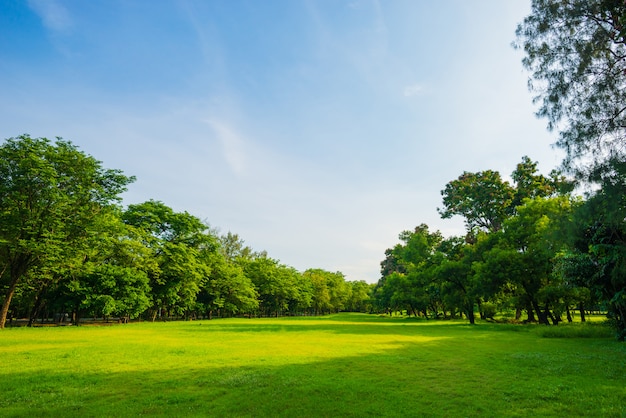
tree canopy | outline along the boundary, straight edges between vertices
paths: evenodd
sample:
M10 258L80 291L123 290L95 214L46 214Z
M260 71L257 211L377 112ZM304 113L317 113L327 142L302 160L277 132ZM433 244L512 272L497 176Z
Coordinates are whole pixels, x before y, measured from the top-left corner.
M0 275L5 292L0 313L0 328L4 327L10 303L19 285L28 279L39 280L44 276L52 278L59 273L59 269L68 266L89 242L90 234L97 230L101 218L113 204L120 200L119 195L133 179L125 176L119 171L104 169L100 162L78 150L72 143L58 139L55 143L43 138L34 139L27 135L8 139L0 148L0 241ZM39 277L35 278L30 273L37 270Z
M532 76L529 86L540 106L537 115L547 118L549 129L559 131L558 146L566 151L565 166L587 179L596 180L604 175L610 174L613 166L623 164L626 158L626 4L621 0L533 0L531 14L518 26L516 46L525 52L523 63Z

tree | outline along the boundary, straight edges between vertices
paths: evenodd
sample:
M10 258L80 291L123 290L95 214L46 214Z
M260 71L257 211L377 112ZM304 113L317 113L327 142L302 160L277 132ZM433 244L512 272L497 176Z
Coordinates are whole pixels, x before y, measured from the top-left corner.
M421 224L412 231L404 231L400 233L399 238L403 243L397 245L392 249L386 251L387 260L394 260L393 263L381 264L383 273L388 272L388 267L393 264L395 269L381 278L376 287L374 294L378 304L384 309L391 310L398 308L407 311L416 315L421 312L426 315L429 308L437 317L440 300L440 294L434 271L435 265L435 253L443 238L439 231L431 232L426 224Z
M166 313L179 315L187 313L194 308L197 295L203 283L210 275L210 267L203 252L214 253L218 248L217 239L208 232L208 227L196 217L186 212L177 213L161 202L151 200L140 204L130 205L122 216L124 222L144 231L144 243L151 249L157 268L148 272L150 280L152 303L152 321L165 310Z
M435 275L440 283L443 303L450 309L457 308L465 314L471 324L475 323L474 309L478 296L477 287L472 272L472 263L473 259L465 254L474 248L471 244L465 243L460 237L451 237L441 242L437 249L438 262L436 262Z
M341 272L327 272L326 278L330 300L330 309L336 313L337 313L345 309L346 304L350 297L351 288L345 280L345 278Z
M285 312L289 307L290 303L298 299L299 293L298 285L299 281L297 277L299 273L290 267L282 265L276 260L265 257L261 257L243 261L243 269L246 275L252 282L259 296L259 309L263 315L268 316L272 314L277 317Z
M369 284L362 280L358 281L347 282L351 287L350 297L347 303L346 309L353 312L367 312L371 309L371 304L370 302L372 290L374 285Z
M515 184L515 193L511 205L510 215L515 213L515 208L524 204L526 199L533 199L537 197L547 197L559 194L565 195L572 191L573 187L572 182L568 181L559 171L555 170L551 172L549 177L537 173L537 162L533 162L528 156L523 156L521 161L516 167L511 176Z
M537 115L548 119L548 128L560 130L557 145L566 151L564 166L587 180L597 180L612 173L615 166L624 165L626 156L626 3L622 0L532 0L532 12L517 28L517 41L514 46L524 50L523 64L533 75L528 87L536 94L534 101L541 103Z
M626 224L624 220L626 216L625 196L617 193L612 187L626 189L626 182L604 187L577 208L571 226L570 248L563 256L559 267L565 278L580 286L588 287L597 300L604 302L608 309L608 315L615 329L618 340L623 341L626 337Z
M119 216L121 211L118 209L100 217L99 221L88 238L87 244L67 268L60 273L57 281L51 282L38 293L37 301L41 300L40 296L42 291L46 291L48 300L64 304L63 312L72 312L73 321L77 324L82 313L105 317L116 315L127 319L139 317L149 306L149 297L150 291L147 272L155 268L150 252L139 239L139 235L133 227L123 224ZM34 321L40 306L36 306L31 314L30 323Z
M468 233L473 233L475 229L485 230L491 232L500 230L503 222L507 216L507 209L510 205L514 196L514 190L508 182L502 180L500 175L497 171L488 170L475 173L464 172L459 178L448 183L442 192L444 208L438 210L442 218L447 219L455 215L460 215L464 217Z
M601 294L614 318L619 339L623 339L626 332L626 306L623 289L625 265L624 237L626 213L624 198L626 170L626 4L623 0L533 0L532 12L517 28L517 46L526 52L522 63L532 74L533 82L529 83L530 89L536 93L535 101L541 103L537 115L547 118L549 129L560 130L557 145L566 151L564 167L576 174L579 180L599 184L601 188L590 194L588 201L581 210L593 214L578 225L580 241L584 243L583 248L577 246L561 259L561 270L569 280L575 278L572 267L586 269L596 265L595 273L588 278L590 287Z
M35 269L46 267L49 271L58 268L84 245L99 217L107 207L120 201L119 196L134 179L123 175L119 170L104 169L100 162L78 150L76 146L59 138L53 143L45 138L32 138L26 134L15 138L8 138L0 148L0 281L5 292L0 311L0 328L4 328L11 301L21 282Z
M563 288L552 273L553 266L556 256L564 247L565 243L557 238L556 232L561 230L571 211L571 205L568 197L557 197L553 198L536 198L519 207L516 215L506 220L502 231L498 233L496 245L486 253L484 263L475 266L482 280L512 284L523 294L529 305L528 309L533 309L538 316L541 323L548 324L550 318L555 325L560 319L559 315Z
M308 269L302 275L310 282L312 291L311 306L315 315L320 315L327 311L330 311L331 306L330 301L330 295L327 280L327 272L321 269Z
M234 261L240 258L248 259L250 258L267 257L267 253L265 251L257 252L253 251L251 247L243 245L245 244L244 240L240 238L238 234L234 234L229 231L226 235L219 237L220 246L220 250L228 261Z
M241 266L226 259L221 251L211 254L209 263L210 265L210 273L207 279L203 283L197 300L202 304L202 308L211 320L214 311L218 311L229 314L252 312L258 309L258 296L250 279L245 275Z

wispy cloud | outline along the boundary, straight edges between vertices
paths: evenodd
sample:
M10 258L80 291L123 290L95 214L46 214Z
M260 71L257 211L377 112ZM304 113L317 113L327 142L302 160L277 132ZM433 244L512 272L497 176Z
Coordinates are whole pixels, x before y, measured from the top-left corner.
M404 87L403 91L403 95L406 97L412 97L418 95L420 95L423 91L423 86L419 84L412 84Z
M73 21L67 9L56 0L29 0L28 3L29 7L42 19L43 23L48 29L59 32L65 32L72 28L73 24Z
M214 119L210 119L206 121L214 131L220 143L221 143L225 158L234 173L240 175L244 173L246 168L246 157L244 151L244 142L238 133L237 133L226 123Z

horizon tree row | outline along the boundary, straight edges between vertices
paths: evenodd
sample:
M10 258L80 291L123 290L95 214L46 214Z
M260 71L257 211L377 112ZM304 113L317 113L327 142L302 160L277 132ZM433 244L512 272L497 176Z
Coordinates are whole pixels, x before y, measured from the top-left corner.
M23 135L5 141L0 147L0 287L2 293L0 328L4 328L7 318L28 318L30 326L38 319L67 319L78 325L81 317L121 317L125 320L142 317L153 321L157 319L244 315L257 316L308 314L316 315L343 310L367 311L371 286L364 282L348 282L341 273L312 268L302 273L246 246L236 234L219 235L217 231L187 212L177 213L161 202L152 200L122 208L120 195L134 179L117 170L103 169L100 162L82 152L71 143L59 138L55 141Z

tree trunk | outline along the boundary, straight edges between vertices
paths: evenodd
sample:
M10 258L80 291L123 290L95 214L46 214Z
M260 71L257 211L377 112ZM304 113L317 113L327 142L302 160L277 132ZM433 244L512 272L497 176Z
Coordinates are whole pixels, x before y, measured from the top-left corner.
M560 316L554 316L550 310L549 309L547 305L546 306L545 316L549 317L553 324L554 325L558 325L558 324L561 320Z
M532 306L537 314L540 323L547 325L549 325L547 315L544 314L539 307L537 302L532 297L531 302Z
M626 338L626 319L625 310L620 303L614 303L615 317L617 332L617 341L624 342Z
M78 326L80 321L80 317L79 304L77 303L73 312L72 313L72 323L74 326Z
M530 302L527 302L526 306L527 316L527 322L536 322L537 320L535 319L534 312L535 312L533 306Z
M474 325L475 323L475 317L473 304L470 304L468 307L466 314L469 320L470 324Z
M478 306L479 314L480 314L480 318L481 320L485 320L486 318L483 311L482 307L481 306L482 304L479 299L477 302ZM472 323L474 322L469 322Z
M573 321L569 307L569 306L570 305L566 306L566 314L568 323L572 323Z
M44 294L45 287L38 292L36 296L34 305L31 311L29 318L28 327L32 327L33 323L35 322L38 315L41 309L43 299L42 296L43 292Z
M586 320L584 306L583 302L580 302L579 306L579 310L581 319L581 322L586 322Z
M9 307L17 286L19 276L15 274L12 278L8 289L5 295L5 298L2 305L0 312L0 329L4 329L8 312Z

